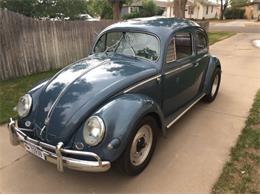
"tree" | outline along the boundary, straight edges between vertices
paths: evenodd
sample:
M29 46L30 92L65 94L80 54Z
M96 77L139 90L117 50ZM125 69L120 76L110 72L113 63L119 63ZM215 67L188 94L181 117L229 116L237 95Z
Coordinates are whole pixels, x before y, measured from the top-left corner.
M132 0L109 0L112 5L113 11L113 18L114 20L118 20L120 19L120 15L123 4L131 4L132 2Z
M89 0L87 3L87 12L91 15L96 17L100 17L102 19L112 19L113 17L113 15L112 6L110 2L106 0Z
M35 5L39 2L36 0L29 0L25 1L15 0L0 0L0 6L1 8L5 8L12 11L20 13L27 16L32 17L36 14Z
M187 1L188 0L174 0L174 13L175 17L184 18L185 18L185 9Z
M5 8L12 11L17 12L30 17L39 18L48 17L46 18L64 17L62 18L68 17L71 19L76 19L79 14L82 14L87 12L87 1L85 0L32 0L0 0L0 6L1 8Z
M120 14L122 5L124 0L108 0L111 2L113 11L113 19L115 20L119 20L120 18Z
M149 17L157 15L162 15L164 11L164 10L159 7L155 4L154 0L143 0L142 3L142 8L141 6L139 12L133 12L129 14L124 15L123 18L124 19L138 18L143 17Z
M158 10L157 6L154 2L153 0L143 0L142 4L142 8L141 10L142 14L144 17L148 17L153 16L157 14L157 10Z
M56 3L54 7L57 14L58 15L60 14L64 17L68 17L72 20L77 19L79 14L83 14L87 13L87 2L84 0L56 0ZM52 1L54 0L50 0Z
M237 7L242 7L248 4L249 2L250 4L250 0L230 0L230 4L232 8Z
M251 2L249 1L251 0L221 0L221 8L220 19L223 20L224 18L224 14L226 10L229 5L234 8L235 7L241 7L246 5Z
M221 0L221 8L220 19L223 20L224 18L224 13L226 9L230 2L230 0Z

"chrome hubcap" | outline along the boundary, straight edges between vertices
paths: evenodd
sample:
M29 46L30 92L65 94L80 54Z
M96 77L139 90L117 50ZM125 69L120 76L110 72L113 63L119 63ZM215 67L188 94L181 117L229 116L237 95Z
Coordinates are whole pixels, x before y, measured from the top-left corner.
M147 125L143 125L137 132L132 143L130 153L130 159L131 163L135 166L141 165L145 160L149 154L149 153L151 149L153 138L152 129L149 125L145 124Z
M218 85L219 81L219 77L220 76L216 75L213 83L211 92L211 96L214 96L217 90Z

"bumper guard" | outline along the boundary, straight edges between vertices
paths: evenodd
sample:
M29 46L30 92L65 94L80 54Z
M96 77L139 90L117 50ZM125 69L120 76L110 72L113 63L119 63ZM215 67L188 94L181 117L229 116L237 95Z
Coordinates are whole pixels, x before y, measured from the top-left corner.
M112 164L108 161L102 161L100 157L96 153L81 151L65 149L63 148L63 144L64 143L60 142L55 146L36 140L31 138L24 133L16 126L16 122L11 118L8 126L10 141L12 145L17 145L21 144L25 149L25 144L30 144L37 148L43 155L43 159L57 165L57 171L63 171L64 167L80 171L95 172L103 172L109 170ZM73 158L69 158L62 155L65 154L69 154L90 157L96 159L96 161L89 161Z

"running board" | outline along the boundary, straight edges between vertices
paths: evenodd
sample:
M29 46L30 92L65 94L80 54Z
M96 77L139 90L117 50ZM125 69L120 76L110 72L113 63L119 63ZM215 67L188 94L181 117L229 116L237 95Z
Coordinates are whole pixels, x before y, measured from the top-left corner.
M205 93L204 93L191 104L183 111L175 118L165 127L169 128L176 122L188 111L198 102L205 96Z

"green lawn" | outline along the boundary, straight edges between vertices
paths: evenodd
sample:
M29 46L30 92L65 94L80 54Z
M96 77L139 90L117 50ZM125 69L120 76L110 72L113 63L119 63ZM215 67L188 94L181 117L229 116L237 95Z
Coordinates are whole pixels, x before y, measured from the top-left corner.
M253 105L250 111L250 114L247 120L244 128L238 140L236 145L231 149L230 159L225 165L222 173L220 177L214 186L212 192L215 193L260 193L260 89L257 94Z
M16 79L5 81L0 81L0 124L8 121L9 117L15 117L17 113L13 111L13 109L16 105L19 98L21 96L36 83L42 80L52 76L58 70L52 70L54 71L43 72L45 73L40 73L25 77L22 77L18 79ZM229 37L233 35L235 33L220 32L216 32L218 33L208 33L209 35L209 40L210 44L211 44Z
M209 32L208 34L209 40L209 44L211 45L219 41L223 40L232 36L236 34L237 33L229 32Z
M38 82L52 76L53 75L57 72L57 70L53 70L47 72L36 74L30 76L22 77L21 78L4 81L0 81L0 124L8 121L9 117L13 116L14 117L16 116L16 112L12 110L16 105L19 98L21 96L34 85Z

